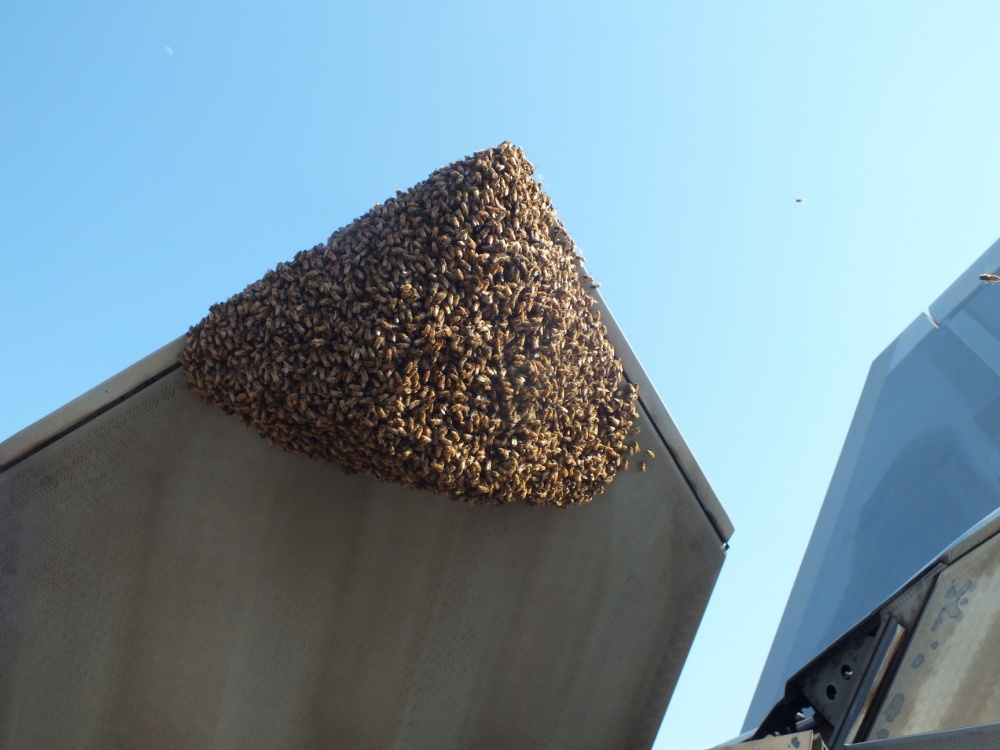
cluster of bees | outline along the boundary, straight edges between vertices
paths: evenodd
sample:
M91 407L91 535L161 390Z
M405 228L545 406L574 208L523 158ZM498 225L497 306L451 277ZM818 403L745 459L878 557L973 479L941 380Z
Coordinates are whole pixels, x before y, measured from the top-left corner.
M194 390L287 451L340 463L345 469L475 504L525 503L564 506L585 503L603 490L634 452L637 388L628 383L591 298L579 255L520 149L507 142L437 170L425 181L385 202L336 232L327 243L302 252L228 300L212 306L206 318L192 328L180 360Z

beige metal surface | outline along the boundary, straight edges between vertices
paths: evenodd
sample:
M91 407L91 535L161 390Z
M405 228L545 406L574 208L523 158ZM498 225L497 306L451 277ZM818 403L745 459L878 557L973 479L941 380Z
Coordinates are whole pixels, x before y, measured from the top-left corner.
M643 474L633 467L590 505L568 510L523 507L471 508L283 453L191 394L176 370L105 404L102 412L48 442L42 429L19 439L18 458L0 473L0 746L24 748L520 747L581 748L649 747L724 559L720 537L644 413L642 435L657 454Z
M845 750L996 750L1000 745L1000 724L987 725L961 728L888 739L871 741L847 745Z
M0 443L0 471L81 423L92 418L152 379L177 366L177 359L187 337L181 336L158 350L50 414Z
M664 442L699 502L723 541L728 541L734 532L733 524L703 472L665 405L628 342L612 313L597 290L591 290L590 294L595 298L595 307L599 312L617 354L621 360L628 379L639 386L644 413L650 420L658 435Z
M997 722L1000 718L1000 622L1000 536L994 536L942 570L881 707L868 739L873 740Z
M810 730L807 730L786 735L766 737L758 740L753 740L743 743L719 746L719 750L724 747L729 747L740 750L825 750L826 746L819 735Z

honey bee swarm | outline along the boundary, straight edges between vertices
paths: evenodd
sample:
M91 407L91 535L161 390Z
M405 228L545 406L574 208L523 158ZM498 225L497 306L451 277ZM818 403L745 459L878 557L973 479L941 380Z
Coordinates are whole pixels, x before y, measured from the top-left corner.
M213 305L207 317L191 329L180 361L193 388L203 399L240 418L282 449L340 463L345 469L475 504L529 503L565 506L587 502L611 481L631 450L628 437L637 416L636 400L581 277L580 258L547 197L532 177L533 168L518 147L505 143L449 165L334 233L327 243L302 252L225 302Z

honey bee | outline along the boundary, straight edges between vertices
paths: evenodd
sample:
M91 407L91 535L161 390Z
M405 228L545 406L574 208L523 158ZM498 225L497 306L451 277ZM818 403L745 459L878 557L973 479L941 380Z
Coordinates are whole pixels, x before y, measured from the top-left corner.
M646 453L647 456L651 458L655 458L655 452L650 449L646 449L645 453Z
M639 471L642 472L646 472L646 463L644 462L640 462L639 467Z
M571 323L597 301L572 296L566 282L599 288L582 266L561 265L558 280L545 283L547 258L508 244L546 235L582 265L571 239L543 205L511 217L496 207L502 197L531 202L541 193L521 189L532 174L520 151L507 144L469 163L459 162L432 175L428 183L380 204L350 227L269 273L232 302L212 307L211 321L192 331L191 355L182 362L198 392L287 450L341 463L344 468L477 504L531 503L570 506L587 502L630 465L626 456L640 453L635 385L626 387L620 363L597 334L567 339L561 365L536 352L549 338L540 334L549 312ZM543 475L521 472L526 461L547 467ZM569 426L575 440L555 441L552 436ZM475 252L478 246L492 247L489 262ZM594 409L608 409L607 419L594 420ZM440 246L427 257L433 234ZM488 310L489 324L474 323Z
M984 273L979 275L979 280L988 283L992 284L996 284L1000 283L1000 276L994 274Z

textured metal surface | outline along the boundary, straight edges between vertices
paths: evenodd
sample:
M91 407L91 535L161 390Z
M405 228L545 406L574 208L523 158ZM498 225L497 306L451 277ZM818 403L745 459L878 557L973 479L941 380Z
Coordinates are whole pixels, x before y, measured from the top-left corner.
M860 736L873 713L878 689L887 678L906 634L905 628L897 621L891 618L886 621L886 626L881 636L879 646L873 656L872 662L868 667L858 692L858 696L830 743L839 748L846 742Z
M940 572L936 585L879 711L878 717L869 734L870 739L882 739L1000 721L1000 651L996 647L1000 634L1000 536L995 536Z
M666 407L611 312L598 291L591 289L590 294L595 298L595 307L607 329L608 336L621 360L629 380L640 387L640 398L643 408L659 438L663 442L722 541L727 542L734 532L734 526Z
M475 508L342 472L336 467L285 454L190 394L180 372L175 370L0 472L0 746L22 748L487 747L650 747L723 560L720 538L666 449L643 472L627 471L594 503L572 510L523 507ZM644 415L646 443L657 433Z
M785 735L769 737L738 744L728 745L718 747L730 747L740 750L826 750L826 746L819 735L810 730Z
M33 424L10 437L0 442L0 471L55 439L74 427L92 418L129 395L137 388L179 366L177 359L187 337L182 336L173 341Z
M997 288L978 281L978 274L1000 267L1000 246L997 242L931 306L932 318L921 314L873 364L839 460L746 719L744 729L755 727L781 697L786 680L849 628L880 605L971 526L998 508L1000 494L1000 295Z
M1000 532L1000 511L994 511L964 534L961 538L941 555L940 560L945 564L949 564L963 556L969 551Z
M913 736L852 744L846 747L855 750L996 750L1000 745L1000 724L968 727Z

